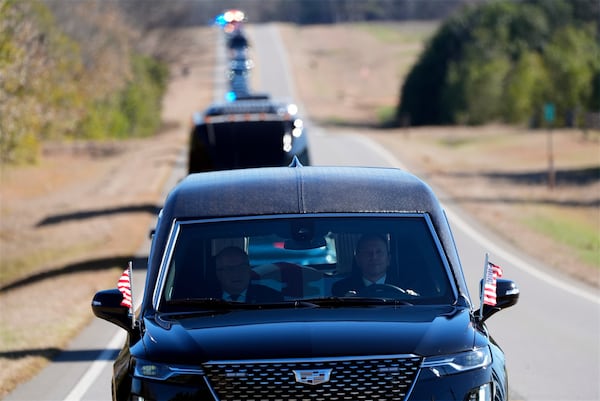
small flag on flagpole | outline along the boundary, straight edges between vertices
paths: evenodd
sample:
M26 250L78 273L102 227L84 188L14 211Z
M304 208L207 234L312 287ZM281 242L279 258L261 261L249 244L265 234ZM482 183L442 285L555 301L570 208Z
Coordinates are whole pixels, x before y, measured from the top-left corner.
M131 310L133 306L132 303L131 280L131 263L123 272L118 282L118 287L119 291L123 294L123 298L120 304L122 306L128 307Z
M491 262L487 261L485 275L484 279L483 298L483 304L494 306L496 305L496 285L497 279L503 276L503 272L501 267Z

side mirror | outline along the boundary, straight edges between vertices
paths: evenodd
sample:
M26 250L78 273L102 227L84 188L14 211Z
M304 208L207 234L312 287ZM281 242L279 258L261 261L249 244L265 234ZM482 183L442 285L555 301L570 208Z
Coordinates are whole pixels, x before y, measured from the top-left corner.
M129 308L120 305L123 298L122 293L116 288L114 289L104 290L96 293L91 304L93 313L99 318L112 323L124 329L130 333L133 331L132 324L133 316L129 316Z
M520 292L518 286L511 280L498 278L496 282L496 305L494 306L484 304L481 307L483 308L481 322L485 321L491 316L500 310L505 309L514 305L518 302ZM480 291L483 291L483 280L480 281ZM477 311L477 315L479 316L479 311Z

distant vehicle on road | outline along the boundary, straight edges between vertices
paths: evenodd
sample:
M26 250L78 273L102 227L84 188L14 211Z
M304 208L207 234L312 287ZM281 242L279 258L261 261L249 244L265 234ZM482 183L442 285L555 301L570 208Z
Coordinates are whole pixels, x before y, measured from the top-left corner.
M236 30L227 36L227 45L229 49L234 50L246 50L249 46L249 42L245 35L240 30Z
M190 135L189 146L188 173L241 168L275 166L286 166L291 163L295 155L305 165L310 164L307 137L302 119L298 115L297 105L287 102L275 101L264 95L246 95L233 101L213 104L202 113L196 113L193 117L193 125Z
M391 168L301 166L296 159L291 166L210 172L188 175L170 193L159 216L148 262L144 297L135 319L128 308L120 305L123 298L118 288L98 292L91 303L95 315L128 330L128 340L114 364L113 400L144 400L350 400L395 401L426 400L501 401L509 399L504 352L491 337L485 321L495 313L516 303L520 292L513 281L495 278L493 291L482 285L480 297L495 298L494 305L486 304L478 309L470 298L457 251L445 213L429 186L413 175ZM365 272L379 271L380 281L372 284L363 280ZM272 298L263 301L250 294L256 287ZM335 289L345 283L349 286L341 295Z

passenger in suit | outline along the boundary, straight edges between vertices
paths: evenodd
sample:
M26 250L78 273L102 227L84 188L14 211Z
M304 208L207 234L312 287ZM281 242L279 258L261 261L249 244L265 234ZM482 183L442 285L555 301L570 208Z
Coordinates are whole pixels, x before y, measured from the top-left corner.
M355 251L354 259L357 270L352 275L335 283L332 288L332 295L337 296L356 295L361 289L374 284L391 284L396 285L397 280L389 274L388 269L391 259L386 238L379 235L370 234L361 237L357 243Z
M215 258L216 274L219 286L212 295L225 300L237 302L256 303L263 303L284 301L281 293L269 287L263 285L251 283L251 268L249 262L248 256L243 250L238 247L233 246L225 248L218 253Z

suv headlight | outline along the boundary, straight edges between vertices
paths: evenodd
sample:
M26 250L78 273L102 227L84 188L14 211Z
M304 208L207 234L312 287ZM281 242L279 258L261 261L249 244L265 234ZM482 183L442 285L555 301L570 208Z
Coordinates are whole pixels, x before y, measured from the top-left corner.
M189 366L175 365L168 365L137 359L136 360L134 366L134 376L140 378L144 378L156 380L162 380L183 381L190 376L200 376L204 375L204 371L202 369Z
M491 354L488 347L481 347L468 351L455 354L427 357L424 360L422 364L422 368L428 368L437 376L442 376L454 374L488 366L491 362Z

